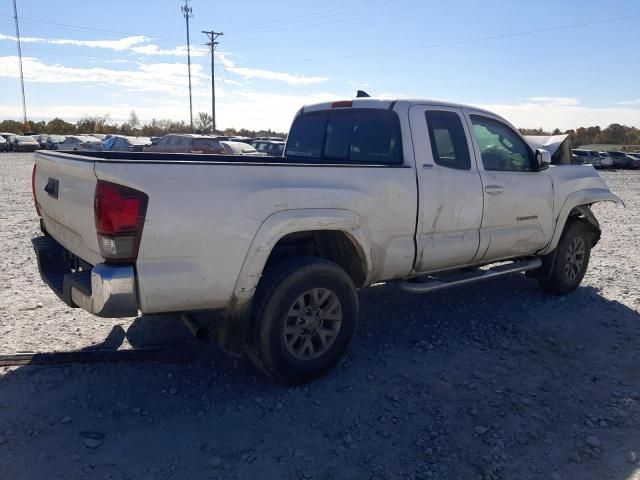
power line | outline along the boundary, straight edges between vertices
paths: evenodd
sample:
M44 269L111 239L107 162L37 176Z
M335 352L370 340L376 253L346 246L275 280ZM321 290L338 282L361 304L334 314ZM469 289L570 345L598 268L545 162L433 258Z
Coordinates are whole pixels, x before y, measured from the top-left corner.
M143 36L155 39L161 39L174 41L178 41L181 39L174 37L166 37L150 34L119 31L78 25L54 22L29 18L21 17L20 21L46 25L50 25L64 28L74 30L94 31L114 35ZM0 17L13 18L9 15L4 14L0 14Z
M430 44L407 48L401 48L382 50L374 50L339 56L307 58L303 60L289 61L252 62L252 66L256 65L295 64L318 62L356 58L371 56L376 56L424 50L437 48L470 44L499 39L510 38L540 33L545 33L584 27L640 18L640 14L630 15L565 25L515 32L491 35L462 40Z
M398 9L373 12L369 14L360 15L356 17L344 18L318 23L302 25L296 25L280 28L270 28L270 25L265 25L263 30L254 30L247 32L243 32L242 35L273 33L313 28L352 22L359 22L365 19L383 16L387 16L441 4L454 2L459 0L438 0L432 2L420 4Z
M220 36L225 34L221 32L217 32L213 31L201 31L208 37L209 41L206 45L210 47L211 63L211 85L212 107L212 133L215 134L216 132L216 120L215 97L215 70L214 66L215 58L215 52L216 46L220 43L216 41Z
M278 26L311 21L335 16L352 14L364 9L368 10L390 4L399 3L405 0L375 0L367 2L360 2L354 5L347 5L309 13L298 16L279 18L274 21L267 20L258 23L238 26L229 30L233 33L245 33L254 29L260 29L265 27L265 25L272 26Z

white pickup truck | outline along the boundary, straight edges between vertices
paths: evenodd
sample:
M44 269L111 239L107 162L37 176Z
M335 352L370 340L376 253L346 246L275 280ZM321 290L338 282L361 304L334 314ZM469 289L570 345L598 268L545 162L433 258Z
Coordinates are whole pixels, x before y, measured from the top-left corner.
M247 353L259 368L279 381L296 384L314 380L334 366L345 352L356 327L359 309L356 290L379 282L393 282L410 292L423 293L521 271L537 279L546 291L565 295L578 287L586 271L591 249L600 238L600 227L589 206L599 201L622 203L591 166L552 166L547 151L532 149L514 127L495 114L472 107L432 101L359 99L304 106L294 119L283 157L250 157L180 154L96 152L38 152L33 172L33 192L44 235L33 240L42 277L67 304L103 317L135 316L141 313L216 311L226 314L217 334L224 350L233 354Z

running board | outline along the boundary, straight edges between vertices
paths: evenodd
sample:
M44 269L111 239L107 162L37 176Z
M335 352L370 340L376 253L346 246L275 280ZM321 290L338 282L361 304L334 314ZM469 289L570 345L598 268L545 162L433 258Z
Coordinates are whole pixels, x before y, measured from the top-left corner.
M534 259L518 261L483 270L481 269L439 277L423 277L417 281L403 281L398 284L403 289L411 293L427 293L452 287L462 285L473 283L509 274L534 270L542 266L542 261L539 257Z

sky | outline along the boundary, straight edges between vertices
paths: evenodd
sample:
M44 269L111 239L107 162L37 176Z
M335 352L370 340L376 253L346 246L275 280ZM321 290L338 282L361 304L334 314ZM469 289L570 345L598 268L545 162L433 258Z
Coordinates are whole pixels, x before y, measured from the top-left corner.
M238 1L190 0L193 16L190 20L194 114L211 111L211 62L203 29L224 32L215 54L216 117L218 129L235 128L287 130L296 111L304 104L354 97L357 89L364 89L373 96L446 100L482 107L496 112L522 128L564 129L618 123L640 127L640 0L326 0L322 2L307 0ZM164 118L189 121L185 20L180 9L185 0L124 1L18 0L28 118L38 121L58 116L72 122L84 115L108 115L115 123L127 120L132 109L142 121ZM0 0L0 119L21 119L22 113L12 0Z

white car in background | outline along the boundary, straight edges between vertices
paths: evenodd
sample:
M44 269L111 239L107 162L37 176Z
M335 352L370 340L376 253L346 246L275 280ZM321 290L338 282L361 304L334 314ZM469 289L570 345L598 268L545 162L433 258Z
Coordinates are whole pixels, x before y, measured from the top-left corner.
M91 136L79 135L75 135L73 136L69 136L61 143L57 145L57 150L87 151L101 151L102 143L100 139Z
M266 153L259 152L252 146L243 142L227 141L220 141L220 143L223 147L228 155L258 156L266 156Z

